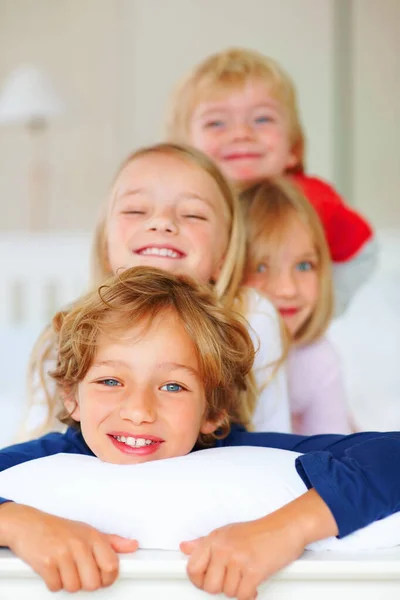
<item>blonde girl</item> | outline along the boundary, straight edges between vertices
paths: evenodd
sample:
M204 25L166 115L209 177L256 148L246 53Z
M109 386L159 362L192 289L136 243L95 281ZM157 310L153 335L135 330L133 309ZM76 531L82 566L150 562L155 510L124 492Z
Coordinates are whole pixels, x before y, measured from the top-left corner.
M300 117L295 86L291 78L276 61L253 50L242 48L230 48L210 56L194 67L178 88L172 100L168 117L167 134L169 140L192 144L212 158L227 178L240 192L274 176L288 175L315 208L323 224L334 268L335 288L335 310L337 314L343 311L361 284L369 278L376 263L377 247L371 227L363 217L347 205L333 187L324 181L305 172L305 136Z
M258 392L258 402L243 403L244 420L257 430L290 431L290 420L285 373L279 362L284 354L279 319L273 306L266 298L253 291L241 288L245 258L245 227L238 200L219 170L205 155L188 147L171 144L161 144L136 151L124 161L113 182L110 194L96 229L93 248L93 284L97 285L108 275L133 266L147 266L158 267L171 273L191 276L201 282L211 285L223 304L240 312L248 319L255 344L258 348L254 371ZM46 383L45 371L49 369L48 360L53 353L54 341L50 338L40 341L34 353L32 364L32 379L45 389L49 420L47 426L51 425L57 402L55 395Z
M296 433L313 434L329 432L346 433L351 431L349 412L339 357L325 334L332 317L333 307L333 294L330 256L323 229L317 214L305 197L287 180L277 179L263 184L248 192L244 201L247 207L247 222L249 243L245 276L247 284L260 290L268 296L282 317L293 344L288 356L287 371L293 429Z

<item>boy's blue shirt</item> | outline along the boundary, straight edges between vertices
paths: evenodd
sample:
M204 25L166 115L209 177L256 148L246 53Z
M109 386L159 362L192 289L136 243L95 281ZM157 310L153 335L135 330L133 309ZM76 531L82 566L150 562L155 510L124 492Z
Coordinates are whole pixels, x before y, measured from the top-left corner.
M400 510L400 432L364 432L346 436L340 435L326 435L304 436L278 433L250 432L239 426L233 426L229 435L224 439L216 441L215 446L219 447L234 446L256 446L278 448L303 453L295 462L297 472L308 488L313 487L328 505L338 525L340 538L356 530ZM15 465L41 457L62 453L93 455L79 431L70 427L65 433L50 433L38 439L5 448L0 451L0 472ZM0 497L0 503L8 500Z

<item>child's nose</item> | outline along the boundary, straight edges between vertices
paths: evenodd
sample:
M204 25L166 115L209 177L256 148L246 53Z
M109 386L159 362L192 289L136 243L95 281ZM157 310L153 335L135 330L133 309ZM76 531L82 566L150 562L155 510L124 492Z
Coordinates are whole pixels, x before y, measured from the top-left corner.
M163 214L155 215L150 218L148 222L147 229L150 231L160 231L164 233L176 234L178 231L177 225L174 219L171 215Z
M154 399L149 392L136 390L136 391L131 393L124 401L120 408L120 415L122 419L128 420L136 425L140 425L144 423L153 423L156 419L156 409Z
M293 297L297 294L297 289L295 280L291 274L286 272L282 272L275 274L270 283L271 287L271 291L274 295L282 297Z
M239 140L252 139L254 135L254 131L250 124L247 120L241 120L236 122L233 126L232 131L232 135L234 139Z

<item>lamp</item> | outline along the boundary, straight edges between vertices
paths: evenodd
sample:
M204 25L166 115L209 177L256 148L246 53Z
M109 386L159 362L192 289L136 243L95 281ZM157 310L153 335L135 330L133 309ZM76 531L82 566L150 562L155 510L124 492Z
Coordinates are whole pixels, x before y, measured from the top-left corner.
M27 127L32 141L32 155L30 175L29 224L29 229L34 230L44 229L48 226L49 203L48 185L49 177L46 147L46 135L48 127L50 121L64 112L64 106L44 71L33 65L22 65L12 72L4 84L0 99L0 125L15 125L22 124Z

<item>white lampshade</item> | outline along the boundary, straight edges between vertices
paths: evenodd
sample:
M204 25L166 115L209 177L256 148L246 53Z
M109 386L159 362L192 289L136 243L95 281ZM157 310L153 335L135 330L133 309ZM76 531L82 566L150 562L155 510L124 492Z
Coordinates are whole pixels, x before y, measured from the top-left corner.
M45 73L37 67L32 65L23 65L14 70L6 81L0 94L0 123L32 123L46 121L60 115L64 112L64 107L62 102Z

